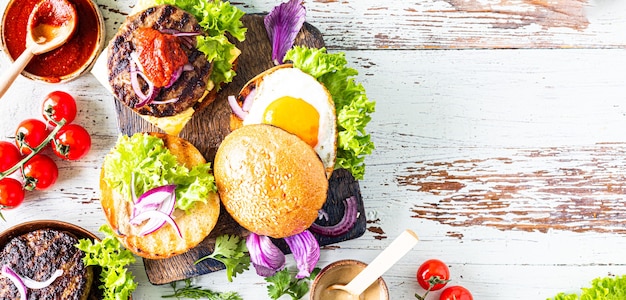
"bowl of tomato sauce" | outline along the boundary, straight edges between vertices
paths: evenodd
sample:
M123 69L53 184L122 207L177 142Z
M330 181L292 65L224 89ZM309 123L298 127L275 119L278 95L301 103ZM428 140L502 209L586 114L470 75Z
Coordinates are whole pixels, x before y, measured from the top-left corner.
M104 44L105 34L104 21L96 3L92 0L69 0L76 8L78 15L78 21L76 30L70 40L55 50L39 55L35 55L21 74L30 79L50 83L62 83L70 81L89 71L93 65ZM2 26L0 32L3 50L10 60L14 61L26 48L26 34L29 15L40 0L10 0L5 9L2 19Z

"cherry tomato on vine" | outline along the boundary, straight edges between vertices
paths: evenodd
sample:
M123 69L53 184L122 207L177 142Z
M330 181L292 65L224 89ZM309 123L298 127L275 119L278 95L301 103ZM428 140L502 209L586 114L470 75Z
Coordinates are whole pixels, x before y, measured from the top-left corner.
M16 165L21 159L21 155L19 150L13 143L6 141L0 141L0 173L4 172Z
M76 101L71 95L65 92L61 91L53 91L46 96L42 104L42 114L45 120L52 126L57 124L54 122L59 122L63 119L65 119L67 124L71 123L75 119L77 111Z
M11 208L19 206L23 202L25 193L22 184L17 180L13 178L4 178L0 180L0 208Z
M461 286L453 286L446 288L440 295L440 300L473 300L473 297L469 290Z
M21 153L27 155L31 153L31 148L35 148L39 146L48 136L51 132L47 129L47 125L43 121L36 119L26 119L19 124L16 130L15 139L16 144L19 149Z
M25 182L25 189L28 190L34 190L32 189L42 190L46 189L53 185L56 181L58 176L58 168L55 162L49 157L43 154L37 154L24 164L23 171Z
M436 259L429 259L422 263L418 269L416 274L417 280L419 284L424 290L435 291L440 289L444 287L450 279L450 272L448 267L445 263L440 260Z
M59 132L55 135L55 139L52 143L52 147L55 154L62 159L73 160L77 160L85 156L91 148L91 139L89 134L82 126L74 124L70 124L62 127Z

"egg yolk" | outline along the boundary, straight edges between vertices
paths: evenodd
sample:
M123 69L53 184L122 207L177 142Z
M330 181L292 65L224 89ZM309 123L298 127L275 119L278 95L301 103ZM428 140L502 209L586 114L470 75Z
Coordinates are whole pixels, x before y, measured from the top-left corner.
M319 121L320 117L317 109L307 102L299 98L295 98L288 96L284 96L274 101L267 106L263 116L263 123L274 125L299 137L312 147L316 147L318 140L318 135Z

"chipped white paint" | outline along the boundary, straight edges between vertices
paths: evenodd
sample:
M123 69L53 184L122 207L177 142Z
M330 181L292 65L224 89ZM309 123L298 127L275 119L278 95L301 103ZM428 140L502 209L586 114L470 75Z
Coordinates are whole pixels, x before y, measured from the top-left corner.
M420 261L435 257L450 263L454 283L468 287L477 299L543 299L562 291L575 291L597 276L626 273L626 241L624 234L626 209L623 204L625 170L626 82L626 1L551 1L560 5L582 5L587 24L584 28L548 26L520 16L541 8L532 5L547 1L404 1L344 0L340 1L307 1L309 21L321 30L332 50L345 50L350 64L360 71L359 78L378 105L369 128L378 149L367 160L367 174L361 184L370 230L361 238L339 244L335 249L323 251L320 266L348 257L370 262L394 237L408 227L420 234L421 243L384 277L390 287L392 299L412 299L415 292L421 292L413 278ZM31 193L22 207L4 212L7 222L0 224L0 230L24 221L38 219L59 219L75 223L95 233L104 220L99 204L98 180L102 159L118 137L112 99L90 74L66 85L45 85L19 78L0 103L0 137L9 139L20 120L39 115L40 97L57 88L76 95L80 111L76 122L85 126L94 135L91 154L79 162L59 162L60 181L49 191ZM247 299L263 299L266 283L251 271L228 283L223 272L197 277L194 283L220 291L237 290ZM131 1L99 0L110 38L131 7ZM170 291L169 287L149 285L141 261L131 267L140 284L134 299L156 299ZM268 11L276 1L233 1L249 13ZM589 49L497 50L416 50L424 48L476 48L572 47ZM537 227L530 231L519 222L521 209L530 211L523 221ZM466 198L473 196L482 206L483 214L465 214L478 206ZM584 196L594 200L579 207L575 199ZM559 214L560 224L543 220L552 214ZM7 68L6 56L2 55L0 70ZM609 207L597 206L597 202L608 201ZM492 218L473 223L481 216ZM453 182L446 190L445 180ZM503 188L516 185L516 190Z

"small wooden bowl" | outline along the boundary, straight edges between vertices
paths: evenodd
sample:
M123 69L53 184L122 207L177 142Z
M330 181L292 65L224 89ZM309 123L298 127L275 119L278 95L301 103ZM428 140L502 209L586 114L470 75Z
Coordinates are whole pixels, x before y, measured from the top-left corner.
M38 220L22 223L11 227L0 233L0 249L4 247L12 238L40 229L52 229L69 232L75 235L78 239L87 238L96 241L100 240L97 236L81 227L70 223L54 220Z
M106 33L104 20L96 2L93 0L69 0L78 8L89 10L89 15L95 15L95 20L84 21L85 25L94 23L97 31L97 36L94 44L93 49L88 49L89 53L85 52L85 55L89 55L85 62L81 64L78 68L69 73L56 76L47 76L40 74L35 74L25 70L20 73L25 77L35 81L50 83L65 83L75 79L89 71L94 65L99 54L103 48L105 41L105 37ZM13 15L9 16L8 12L12 5L24 5L17 2L27 3L25 0L9 0L2 17L2 26L0 26L0 32L2 43L2 48L8 59L12 62L20 55L17 53L10 53L5 30L7 22L15 22L15 18L21 19L26 16L21 13L17 16ZM74 35L81 29L81 18L87 16L79 10L78 23L77 31ZM68 54L62 51L61 54L54 55ZM74 57L67 57L69 61ZM23 12L29 14L31 12Z
M347 284L361 271L368 265L364 263L356 260L340 260L334 262L323 268L313 281L310 292L310 300L333 300L333 293L346 293L340 291L334 292L330 292L326 289L334 284ZM377 281L370 286L362 295L364 300L389 300L389 294L387 285L381 276Z
M94 241L99 241L99 238L94 234L79 226L66 222L54 220L37 220L23 223L13 226L0 233L0 250L3 249L8 242L15 237L40 229L51 229L71 233L79 239L90 239ZM98 287L100 284L99 278L101 269L98 267L94 267L94 280L90 291L90 295L89 299L101 299L101 293Z

